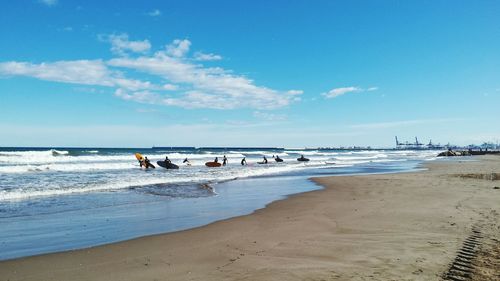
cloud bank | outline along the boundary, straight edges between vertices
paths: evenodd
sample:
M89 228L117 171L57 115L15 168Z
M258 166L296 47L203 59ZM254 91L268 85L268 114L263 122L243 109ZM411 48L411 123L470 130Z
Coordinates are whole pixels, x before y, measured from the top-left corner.
M200 62L222 60L221 56L209 53L195 52L193 57L189 56L192 43L187 39L176 39L159 50L151 54L151 43L147 40L130 40L128 34L101 35L99 39L111 44L112 59L78 60L35 63L13 61L0 63L0 75L9 76L25 76L47 81L87 85L101 86L114 88L115 96L126 100L141 103L191 108L229 109L246 108L253 108L263 110L283 107L300 100L301 90L293 90L283 91L256 85L254 81L246 77L220 67L206 67Z

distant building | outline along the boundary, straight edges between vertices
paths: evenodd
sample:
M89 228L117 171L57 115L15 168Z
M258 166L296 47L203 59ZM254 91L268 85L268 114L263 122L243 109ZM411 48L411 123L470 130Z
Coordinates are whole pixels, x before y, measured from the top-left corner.
M451 146L449 144L447 145L433 144L431 139L428 144L420 143L417 137L415 137L415 142L407 142L409 141L401 142L399 141L397 136L395 136L396 145L396 149L407 150L429 150L446 149Z

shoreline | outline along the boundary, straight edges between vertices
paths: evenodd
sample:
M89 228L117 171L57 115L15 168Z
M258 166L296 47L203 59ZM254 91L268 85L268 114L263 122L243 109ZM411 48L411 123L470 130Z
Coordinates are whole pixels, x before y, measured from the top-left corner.
M489 169L499 171L500 157L481 157L481 161L426 163L430 170L390 174L322 177L312 179L317 184L321 184L323 189L290 195L250 214L223 220L189 230L155 235L85 249L0 261L0 280L70 280L130 280L164 278L171 280L233 280L237 279L260 280L298 280L321 278L332 280L348 280L369 277L380 280L402 277L420 280L436 279L445 271L463 239L468 235L473 224L477 227L479 219L494 220L492 224L498 226L498 205L494 207L500 191L485 188L495 182L477 179L449 177L449 173L483 172ZM484 217L477 210L486 206L497 215ZM468 197L482 199L472 204L466 203ZM426 182L432 187L414 188ZM472 184L478 188L468 190L466 184ZM414 198L427 199L417 203ZM485 234L492 231L483 226Z
M288 173L269 176L254 176L221 182L214 185L217 195L167 199L161 195L149 196L149 192L132 191L115 193L101 193L82 195L72 195L69 201L90 202L96 200L105 204L92 208L85 208L81 205L57 212L48 213L40 212L17 219L15 217L0 219L3 229L0 233L0 260L5 260L93 247L152 235L170 233L206 225L217 221L249 214L287 196L322 188L308 179L316 176L374 174L404 172L415 170L420 165L418 161L404 161L405 164L387 165L372 165L356 167L338 167L334 169L310 169L303 173ZM129 202L125 204L107 204L109 202ZM130 206L135 210L130 214ZM49 225L43 222L50 221Z
M263 209L273 202L285 199L289 196L319 189L321 187L304 176L282 176L276 177L260 176L220 182L216 183L218 191L214 197L183 198L172 201L165 205L163 201L148 201L115 206L107 206L90 209L91 213L86 210L73 210L66 212L56 213L47 215L54 217L51 221L67 220L68 213L76 223L71 227L89 231L90 222L83 223L79 220L82 214L75 215L75 212L82 212L93 218L97 217L101 213L105 214L101 221L108 221L109 211L116 212L110 217L123 216L128 217L130 210L125 208L136 207L135 219L131 220L127 218L123 221L114 221L107 225L97 224L90 227L98 232L93 237L109 236L110 231L123 228L125 224L138 225L140 219L148 221L152 219L159 223L146 231L142 230L137 230L130 226L124 227L132 233L116 240L105 239L106 242L91 242L87 245L71 248L66 246L54 249L51 244L44 244L45 250L52 246L49 251L37 253L33 250L29 250L28 254L0 259L0 263L13 260L26 258L88 249L153 236L175 233L203 227L213 223L251 214L257 210ZM78 238L89 239L87 231L87 238L81 232L74 232L75 238L70 239L77 242ZM99 231L98 227L107 227L111 230ZM174 218L176 214L182 217L182 221ZM252 188L252 192L247 192L244 188ZM28 247L30 242L20 246ZM0 238L0 243L8 244ZM188 211L186 205L191 205ZM282 189L283 184L288 188ZM300 183L294 187L290 185ZM35 220L41 219L35 216ZM27 232L32 230L28 227ZM218 206L225 203L223 207ZM207 215L207 211L212 213ZM145 224L151 225L151 222ZM244 194L245 198L241 198Z

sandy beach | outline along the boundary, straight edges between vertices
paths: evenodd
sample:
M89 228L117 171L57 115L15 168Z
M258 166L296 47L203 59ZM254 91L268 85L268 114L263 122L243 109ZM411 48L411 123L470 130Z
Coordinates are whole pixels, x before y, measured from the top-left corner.
M0 262L0 280L396 280L440 280L447 275L456 276L462 274L455 269L464 269L463 274L469 280L500 280L500 188L500 156L487 156L443 161L426 164L423 171L406 173L359 176L344 176L313 179L325 189L296 195L273 203L253 214L221 221L199 228L168 234L152 236L81 250L50 254ZM462 254L470 256L469 261L456 257ZM473 159L481 161L462 161Z

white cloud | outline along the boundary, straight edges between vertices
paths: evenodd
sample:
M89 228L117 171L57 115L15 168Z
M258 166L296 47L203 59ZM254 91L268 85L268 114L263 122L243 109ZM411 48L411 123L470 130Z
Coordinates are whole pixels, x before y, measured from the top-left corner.
M125 100L135 101L136 102L143 103L147 103L154 104L159 97L158 95L149 91L140 91L131 93L127 93L125 90L121 89L117 89L115 92L115 96L119 97Z
M154 17L160 16L162 14L160 10L156 9L152 11L147 13L149 16Z
M33 77L41 80L86 85L91 85L111 87L118 87L133 91L148 89L157 89L159 87L147 81L142 81L120 77L121 73L109 69L102 60L78 60L76 61L60 61L49 63L34 64L25 62L8 62L0 63L0 74L7 75Z
M84 86L77 86L72 88L74 89L72 90L79 92L86 93L90 93L94 94L97 93L102 94L106 93L106 91L102 89L98 89L94 87Z
M128 79L124 78L114 77L115 78L111 78L112 84L113 82L115 86L129 90L134 91L146 89L159 89L160 87L155 85L148 81L143 81L132 79Z
M198 61L212 61L221 60L222 58L222 56L214 54L211 53L207 54L200 52L196 52L194 55L194 59Z
M53 6L57 4L58 2L58 0L40 0L39 2L47 6Z
M345 94L355 92L353 93L360 92L361 90L361 89L357 87L344 87L340 88L335 88L326 93L321 94L327 98L334 98Z
M172 84L165 84L161 87L165 90L172 91L178 90L180 88L176 85Z
M175 40L166 51L160 51L151 56L143 56L135 58L116 58L109 61L109 65L116 67L128 68L144 72L161 77L176 84L186 85L186 91L179 96L169 96L162 100L161 104L179 106L189 108L200 108L231 109L245 107L267 109L282 107L291 103L303 91L295 90L287 92L281 92L265 87L256 86L253 81L243 76L235 75L228 71L221 68L208 68L198 64L194 64L182 57L189 48L190 43L181 43L188 40ZM175 51L180 48L184 51ZM176 50L173 46L177 46Z
M301 90L290 90L285 93L289 96L290 96L290 99L297 102L302 100L303 99L299 96L303 94L303 91Z
M111 73L102 60L78 60L76 61L60 61L49 63L34 64L25 62L8 62L0 63L0 74L9 75L25 76L37 78L41 80L69 83L88 85L113 86L113 84L110 80Z
M170 44L166 46L167 54L174 57L182 57L189 51L191 43L190 41L186 39L180 40L181 39L176 39Z
M295 96L300 95L304 94L303 93L303 91L301 90L290 90L286 92L288 93L287 94Z
M201 64L194 63L192 59L185 56L189 50L191 44L190 40L175 40L163 50L157 52L152 55L142 54L130 54L130 56L121 56L125 51L142 52L149 50L151 46L148 41L129 41L126 34L108 36L108 40L112 45L113 53L120 55L108 61L98 60L86 60L64 61L36 64L25 62L6 62L0 63L0 75L9 75L33 77L42 80L67 83L110 87L115 88L115 96L127 100L142 103L192 108L231 109L241 108L272 109L286 106L295 101L300 100L301 90L280 91L257 85L249 78L219 67L206 67ZM133 79L127 76L135 74L142 71L141 80Z
M111 44L111 51L118 55L124 55L128 52L140 53L144 53L150 50L151 46L149 40L135 41L130 41L128 34L123 33L121 34L113 34L105 37ZM101 40L103 39L103 36L100 36Z
M321 94L326 98L335 98L342 95L349 93L358 93L370 91L374 91L378 90L378 87L372 87L365 89L358 87L350 86L352 87L347 87L335 88L327 92Z

